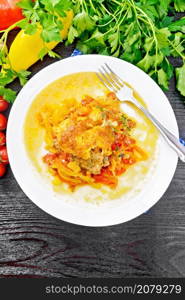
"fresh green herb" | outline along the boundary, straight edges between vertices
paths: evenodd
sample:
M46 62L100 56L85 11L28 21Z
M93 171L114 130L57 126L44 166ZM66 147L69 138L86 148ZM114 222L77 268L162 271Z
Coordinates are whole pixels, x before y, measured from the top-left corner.
M129 125L129 120L126 115L122 114L121 117L120 121L121 121L123 125L123 129L127 131L130 131L131 129Z
M130 62L136 65L149 74L153 79L157 81L164 90L168 89L170 79L175 73L177 81L177 88L183 96L184 94L184 84L185 80L184 73L184 67L179 68L175 71L169 59L170 56L179 57L182 61L182 65L184 65L185 59L185 16L175 21L173 15L175 11L180 12L185 12L185 0L116 0L73 0L75 15L68 37L68 43L72 43L77 38L77 47L85 53L96 53L115 56Z
M0 95L4 97L3 98L7 100L8 102L13 103L14 99L15 101L16 96L16 92L9 88L7 88L3 86L0 85Z
M37 0L33 2L32 0L21 0L17 5L23 9L23 13L26 18L20 22L19 21L19 26L24 29L27 34L34 34L37 29L38 23L40 24L42 30L41 32L41 36L44 42L47 43L53 41L61 41L61 36L60 32L63 27L63 24L60 18L66 16L66 12L72 8L72 4L70 0L54 0L56 1L50 0ZM53 58L53 50L51 54Z
M118 129L114 127L111 127L112 131L115 133L119 132L118 131Z
M180 91L183 96L185 96L185 62L182 67L176 69L176 75L178 80L177 85L178 90Z
M5 69L10 69L10 72L6 70L1 73L0 80L1 94L4 93L6 100L11 101L9 95L9 90L5 93L7 86L15 77L19 77L20 83L24 85L29 74L23 70L20 74L15 74L10 65L8 59L8 52L6 47L8 34L16 25L24 30L26 34L32 35L36 32L38 23L41 29L41 36L43 40L43 48L39 54L39 58L43 59L46 54L52 57L59 57L57 53L49 50L46 46L47 42L56 41L61 41L60 31L64 27L60 18L65 16L67 11L73 8L74 14L73 22L69 30L66 44L70 44L76 41L77 47L85 53L96 53L118 57L134 64L149 74L164 90L168 89L170 79L175 75L177 83L177 88L182 95L185 96L185 20L184 16L175 21L174 16L175 12L185 12L185 0L80 0L21 0L17 5L23 9L25 18L1 32L0 43L0 66L5 66ZM178 68L174 68L169 58L170 56L180 58L182 65Z

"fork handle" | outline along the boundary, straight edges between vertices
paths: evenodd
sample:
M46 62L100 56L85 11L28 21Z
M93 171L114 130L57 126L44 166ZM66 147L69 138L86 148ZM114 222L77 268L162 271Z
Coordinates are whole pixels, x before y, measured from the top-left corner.
M139 103L133 98L134 99L130 100L127 101L132 103L138 108L146 115L159 131L168 144L174 149L181 161L185 162L185 148L181 143L178 138L174 135L159 122L150 112Z

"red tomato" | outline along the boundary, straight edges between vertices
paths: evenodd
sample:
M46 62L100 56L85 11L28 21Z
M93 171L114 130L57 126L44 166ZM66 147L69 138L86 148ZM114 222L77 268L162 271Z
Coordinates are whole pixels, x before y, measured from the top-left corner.
M4 115L0 113L0 131L4 130L5 128L6 130L7 123L7 119Z
M1 112L5 111L8 107L9 105L7 101L6 102L2 96L0 96L0 112Z
M122 143L116 142L114 143L113 143L111 147L113 151L117 151L118 149L122 147Z
M6 166L2 163L0 163L0 177L1 177L5 174L6 170Z
M22 11L17 5L15 4L21 0L0 0L0 30L6 29L7 28L11 25L23 18Z
M3 164L8 164L9 163L7 150L6 146L2 146L0 149L0 162L5 163Z
M0 132L0 146L1 146L5 145L6 141L6 137L4 133L2 132Z

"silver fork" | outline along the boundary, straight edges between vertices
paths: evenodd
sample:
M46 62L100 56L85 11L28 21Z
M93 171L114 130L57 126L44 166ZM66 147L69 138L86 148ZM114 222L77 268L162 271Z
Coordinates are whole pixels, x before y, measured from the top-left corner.
M185 162L185 148L181 143L178 138L174 135L159 122L149 111L140 104L134 96L133 93L133 89L128 87L120 77L111 69L109 65L105 63L104 65L99 68L99 73L96 73L101 82L103 83L105 87L114 92L119 100L122 102L129 102L133 104L145 114L155 126L159 131L165 140L175 151L180 159L184 162Z

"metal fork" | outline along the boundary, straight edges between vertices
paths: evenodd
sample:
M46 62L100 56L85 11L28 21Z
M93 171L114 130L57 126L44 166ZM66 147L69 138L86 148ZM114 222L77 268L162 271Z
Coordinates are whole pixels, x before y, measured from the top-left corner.
M122 102L129 102L133 104L145 114L155 126L159 131L165 140L175 151L180 159L184 162L185 162L185 148L181 143L178 138L174 135L159 122L149 111L140 104L134 96L133 91L133 89L127 86L124 82L111 68L107 63L106 63L99 68L99 74L98 72L96 73L101 82L105 85L104 86L115 93L118 99Z

